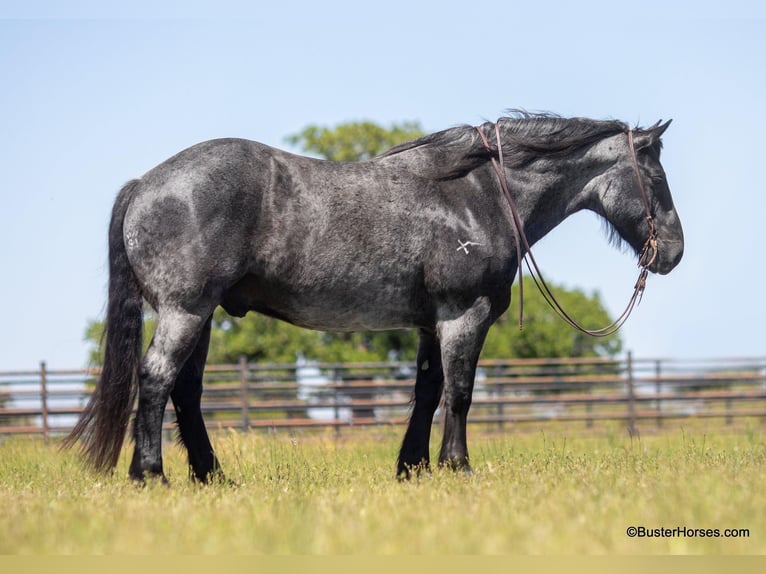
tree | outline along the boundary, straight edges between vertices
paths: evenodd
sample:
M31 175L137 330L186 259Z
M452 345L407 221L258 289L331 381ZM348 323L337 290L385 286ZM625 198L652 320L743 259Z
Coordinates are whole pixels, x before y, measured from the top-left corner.
M392 124L390 128L385 128L369 121L341 123L333 128L323 126L309 125L300 132L287 137L286 141L292 145L298 146L305 152L315 154L325 159L336 161L356 161L371 158L398 144L423 136L424 132L418 122L404 122L400 124Z
M518 309L514 303L518 301L519 289L518 281L512 286L512 303L510 308L491 328L487 336L481 357L487 359L516 358L583 357L613 357L622 351L622 341L618 334L602 338L596 338L576 330L565 323L548 305L538 290L530 285L524 292L523 330L518 328ZM580 289L568 289L558 285L551 284L552 291L565 310L580 323L590 328L599 328L611 323L612 319L603 305L598 292L588 295Z
M323 362L365 362L384 361L390 358L414 359L417 345L416 331L402 330L381 332L331 333L314 331L297 327L257 313L250 313L243 318L232 318L220 308L214 312L208 361L212 363L232 363L243 355L252 361L286 363L293 363L298 356Z
M89 345L88 360L88 364L93 367L100 367L104 361L104 351L102 343L105 323L103 321L93 320L89 320L86 326L84 339ZM144 322L143 329L144 333L143 342L143 351L146 351L153 335L156 325L156 319L152 310L148 305L144 305Z

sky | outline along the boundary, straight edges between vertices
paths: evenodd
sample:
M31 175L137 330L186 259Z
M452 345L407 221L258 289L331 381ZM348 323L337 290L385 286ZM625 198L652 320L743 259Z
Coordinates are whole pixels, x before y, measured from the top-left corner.
M766 194L762 177L766 127L766 4L759 2L544 2L487 1L289 2L149 2L138 0L116 7L104 2L42 2L10 0L0 6L0 218L0 370L34 369L43 360L53 369L84 367L87 359L86 323L103 316L107 281L106 234L111 206L119 187L191 144L218 137L243 137L293 151L284 138L310 124L330 125L366 119L387 126L394 122L419 121L428 132L495 119L511 108L622 121L645 126L672 118L661 157L685 232L685 258L669 276L651 276L642 302L621 332L627 350L642 358L692 358L766 355L763 333L766 311L763 303ZM569 218L533 249L547 280L597 293L615 316L629 299L637 272L634 257L609 246L598 218L585 212Z

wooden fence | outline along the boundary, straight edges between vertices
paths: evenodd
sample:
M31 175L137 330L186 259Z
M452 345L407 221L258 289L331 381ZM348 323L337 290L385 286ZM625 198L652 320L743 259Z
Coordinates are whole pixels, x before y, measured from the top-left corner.
M604 423L617 424L631 433L662 428L692 418L699 420L715 418L730 426L748 420L760 425L766 423L766 358L722 358L705 360L637 359L629 355L620 359L554 359L481 361L469 420L471 425L483 425L505 430L528 428L534 423L566 422L582 429L603 428ZM202 406L209 428L263 429L333 427L339 432L347 426L400 425L407 421L416 367L411 363L267 365L249 363L243 359L238 364L207 366ZM69 431L87 401L99 371L95 370L49 370L43 362L38 370L0 372L0 434L39 434L46 438ZM173 408L167 408L166 428L173 427Z

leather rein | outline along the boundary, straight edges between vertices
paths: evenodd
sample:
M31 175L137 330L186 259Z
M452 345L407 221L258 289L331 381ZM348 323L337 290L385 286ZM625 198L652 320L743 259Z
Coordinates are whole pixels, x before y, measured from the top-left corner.
M550 307L568 324L579 331L595 337L605 337L616 333L623 325L636 305L641 299L646 286L648 269L656 259L658 252L656 227L651 212L649 201L640 172L635 148L633 130L627 130L628 143L634 171L643 204L645 209L649 232L639 257L638 263L640 270L632 295L625 309L615 321L605 327L598 329L588 329L582 326L565 311L544 279L532 253L524 231L523 225L510 192L505 172L503 168L503 154L500 135L499 123L495 123L494 127L497 143L497 159L480 127L476 128L486 149L492 154L491 161L500 183L503 193L510 208L517 254L519 283L519 329L523 328L523 262L526 262L527 268L537 287Z

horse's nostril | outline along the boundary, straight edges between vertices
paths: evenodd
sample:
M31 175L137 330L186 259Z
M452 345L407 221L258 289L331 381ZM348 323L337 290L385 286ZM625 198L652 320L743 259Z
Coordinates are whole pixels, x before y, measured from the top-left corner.
M653 271L663 275L667 274L677 266L681 260L684 252L684 246L682 241L665 241L660 244L659 251L659 259L658 263Z

